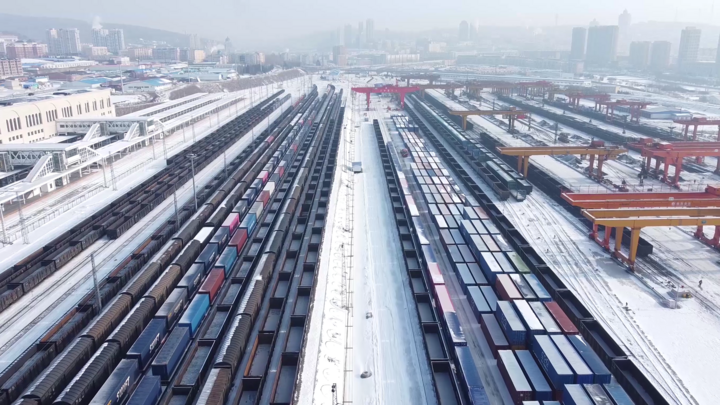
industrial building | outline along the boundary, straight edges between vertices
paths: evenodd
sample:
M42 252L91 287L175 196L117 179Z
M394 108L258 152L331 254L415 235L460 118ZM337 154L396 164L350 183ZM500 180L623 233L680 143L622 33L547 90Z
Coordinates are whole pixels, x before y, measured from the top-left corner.
M131 93L139 93L155 91L161 91L166 90L172 87L172 81L165 79L148 79L150 80L139 81L127 83L124 84L124 91Z
M56 136L58 132L55 120L66 118L114 117L115 113L110 96L110 90L96 90L92 91L82 91L60 92L49 95L42 95L5 99L0 99L0 144L16 143L25 144L39 142Z

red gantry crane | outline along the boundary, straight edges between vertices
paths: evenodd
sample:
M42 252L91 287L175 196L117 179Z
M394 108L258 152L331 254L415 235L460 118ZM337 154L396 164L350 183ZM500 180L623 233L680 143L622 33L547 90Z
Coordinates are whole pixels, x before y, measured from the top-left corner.
M403 75L398 78L406 81L406 86L410 87L410 80L425 80L432 84L436 81L440 79L440 76L436 74L415 74L411 75Z
M580 104L580 99L587 99L595 101L595 109L598 110L598 102L604 102L610 100L610 94L593 93L589 93L581 91L574 91L570 90L568 91L551 91L548 96L548 100L553 100L555 95L563 95L568 98L569 102L568 104L574 108L578 108Z
M689 126L693 127L692 139L695 140L697 139L697 130L699 126L716 125L718 126L718 137L717 139L720 143L720 119L709 119L702 117L697 117L690 120L674 120L673 123L680 124L685 127L682 131L684 139L688 139Z
M388 85L380 87L353 87L352 91L357 93L361 93L366 95L367 108L369 111L370 105L370 95L374 93L377 94L390 93L394 93L399 95L400 102L402 110L404 107L404 101L407 94L410 93L415 92L420 90L420 88L413 86L407 87L403 87Z
M596 106L599 106L601 110L603 105L605 107L606 119L615 114L614 113L615 107L621 106L625 106L629 107L631 118L631 122L639 122L640 114L640 110L646 108L650 105L655 104L651 102L639 101L617 100L615 101L596 101Z
M679 179L684 158L689 157L695 157L697 161L701 161L704 156L719 157L715 172L720 174L720 142L680 142L668 143L660 142L644 146L640 150L641 156L645 157L645 170L650 173L652 159L655 159L655 173L659 173L660 166L664 164L663 176L662 180L668 184L678 187ZM675 166L675 173L672 179L669 178L669 166Z

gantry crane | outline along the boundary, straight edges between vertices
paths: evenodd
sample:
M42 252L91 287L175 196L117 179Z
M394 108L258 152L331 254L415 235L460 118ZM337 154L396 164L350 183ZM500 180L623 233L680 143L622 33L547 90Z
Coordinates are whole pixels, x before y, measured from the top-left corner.
M374 93L394 93L399 95L400 103L402 109L404 109L404 101L407 94L421 90L417 87L412 86L408 87L402 87L396 86L386 85L381 87L353 87L352 90L353 92L365 94L366 96L367 109L369 110L370 106L370 95Z
M709 119L702 117L694 118L690 120L674 120L673 123L680 124L685 127L682 131L684 139L688 139L689 126L693 127L692 139L695 140L697 139L697 130L699 126L716 125L718 126L718 134L717 141L720 142L720 119Z
M720 142L687 142L667 143L662 142L658 143L654 143L649 146L643 146L640 151L641 155L645 158L645 169L650 174L651 162L655 158L655 173L658 173L661 165L664 164L663 177L663 181L673 186L678 187L679 179L682 169L683 159L687 157L694 157L699 161L704 157L712 156L720 158ZM675 166L675 173L672 179L669 178L669 166ZM715 173L720 173L720 159L718 159Z
M462 117L462 124L463 130L466 130L467 117L473 115L482 116L499 115L506 116L509 122L508 127L508 132L512 132L514 128L514 124L516 119L520 116L527 114L527 112L521 110L512 109L508 110L449 110L448 114L454 115Z
M615 101L596 101L596 109L599 105L600 107L605 106L606 119L615 114L614 113L615 107L621 106L625 106L629 107L631 119L631 122L639 122L640 110L646 108L650 105L655 104L651 102L639 101L617 100Z
M497 147L498 151L503 155L518 156L518 172L521 172L527 178L530 156L546 155L547 156L570 155L587 155L590 157L589 166L589 177L596 178L599 182L603 180L602 168L604 161L617 158L617 156L623 153L627 153L627 149L624 149L617 146L605 146L603 141L592 141L589 146L539 146L517 147ZM595 157L598 161L597 175L594 175Z

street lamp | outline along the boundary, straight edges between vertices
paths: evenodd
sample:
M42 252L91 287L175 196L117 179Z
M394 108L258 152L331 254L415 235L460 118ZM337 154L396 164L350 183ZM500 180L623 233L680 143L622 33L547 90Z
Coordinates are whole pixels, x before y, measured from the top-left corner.
M198 207L197 195L196 194L195 176L194 165L194 161L197 157L198 156L194 154L190 154L186 156L191 160L192 175L192 179L193 191L195 207L195 211L197 211Z

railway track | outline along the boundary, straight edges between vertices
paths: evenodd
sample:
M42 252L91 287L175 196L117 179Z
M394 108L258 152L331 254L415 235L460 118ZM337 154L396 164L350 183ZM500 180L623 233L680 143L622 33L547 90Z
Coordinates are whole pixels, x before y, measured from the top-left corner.
M214 218L215 205L222 214L227 207L223 208L219 203L229 194L235 200L241 198L237 194L242 187L249 187L246 183L240 181L250 168L252 162L267 154L276 122L254 141L252 146L227 165L234 174L228 178L218 175L203 189L198 191L198 202L210 199L175 237L171 235L178 227L174 218L160 228L129 257L119 264L101 284L100 292L104 303L108 303L99 316L95 318L94 293L89 294L53 328L0 375L0 404L8 403L21 395L37 403L50 403L59 392L89 356L93 348L99 349L112 330L129 311L133 302L142 303L145 312L152 307L151 303L160 304L166 296L166 285L178 272L179 265L174 265L162 272L173 260L188 261L187 256L193 254L199 243L191 238L201 225ZM252 116L265 116L277 108L283 103L263 103L224 128L233 131L233 135L243 135L257 122L257 118L248 119ZM182 224L195 210L193 204L188 204L179 213L178 218ZM140 313L133 312L134 317L119 329L125 330L136 327ZM218 155L221 145L217 144L212 153L208 150L209 156ZM33 386L26 388L49 364L49 369L45 370ZM87 323L91 323L80 338L75 338ZM292 111L288 110L279 121L284 121ZM160 253L155 254L164 243L166 247ZM288 95L280 101L290 100ZM211 192L218 190L211 198Z

